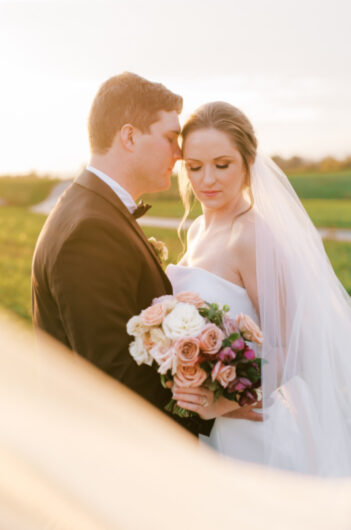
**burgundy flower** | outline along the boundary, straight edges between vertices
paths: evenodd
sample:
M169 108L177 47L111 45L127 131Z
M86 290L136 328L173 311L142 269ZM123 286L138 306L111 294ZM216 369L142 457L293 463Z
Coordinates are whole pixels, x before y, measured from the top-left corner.
M250 380L244 377L237 377L231 384L228 390L231 392L242 392L249 387L251 387L252 384Z
M217 356L219 360L220 360L223 362L229 362L235 359L236 355L236 354L230 347L226 347L219 352Z
M249 405L254 403L257 402L257 395L255 390L246 390L240 398L239 400L239 404L240 406Z
M246 349L243 354L244 357L249 360L253 360L256 356L255 351L251 349Z

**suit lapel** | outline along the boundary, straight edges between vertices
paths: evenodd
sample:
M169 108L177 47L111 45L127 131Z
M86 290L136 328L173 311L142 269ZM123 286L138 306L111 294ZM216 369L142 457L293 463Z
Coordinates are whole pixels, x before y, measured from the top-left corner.
M170 288L170 283L162 268L158 257L154 249L147 239L141 228L124 204L113 190L104 182L94 174L87 170L84 170L75 180L74 182L86 188L100 196L114 206L124 217L128 224L138 235L144 244L145 247L154 260L158 268L167 287Z

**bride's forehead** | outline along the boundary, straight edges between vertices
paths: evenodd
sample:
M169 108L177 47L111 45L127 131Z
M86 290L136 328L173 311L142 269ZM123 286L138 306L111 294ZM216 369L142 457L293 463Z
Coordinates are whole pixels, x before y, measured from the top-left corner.
M227 134L216 129L201 129L196 131L191 132L186 138L183 145L183 154L185 158L196 158L196 155L208 158L214 158L227 155L230 156L234 156L238 151L233 143Z

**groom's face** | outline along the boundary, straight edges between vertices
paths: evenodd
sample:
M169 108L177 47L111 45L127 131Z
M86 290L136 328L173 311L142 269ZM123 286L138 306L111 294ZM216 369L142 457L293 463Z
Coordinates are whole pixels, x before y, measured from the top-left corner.
M144 133L139 136L138 153L140 172L145 192L155 192L164 190L169 188L170 183L170 179L175 162L179 159L181 154L178 142L180 127L178 115L176 111L167 112L161 110L158 115L158 120L151 124L148 133Z

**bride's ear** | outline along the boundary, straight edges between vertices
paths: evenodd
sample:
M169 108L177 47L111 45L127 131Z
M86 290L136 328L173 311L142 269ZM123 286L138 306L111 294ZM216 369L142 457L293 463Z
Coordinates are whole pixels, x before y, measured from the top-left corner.
M136 137L137 132L134 126L130 124L124 124L121 129L119 133L120 139L121 142L123 147L129 151L133 151L135 147L135 143Z

